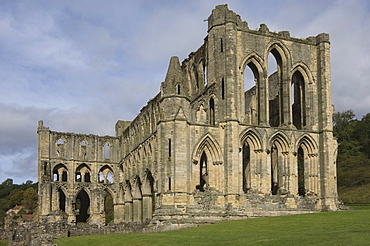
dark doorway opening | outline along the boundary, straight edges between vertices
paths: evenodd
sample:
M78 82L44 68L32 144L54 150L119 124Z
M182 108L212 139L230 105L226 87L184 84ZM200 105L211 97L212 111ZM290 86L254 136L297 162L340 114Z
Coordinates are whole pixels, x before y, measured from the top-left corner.
M76 221L79 222L87 222L88 219L90 215L90 200L88 195L85 190L81 190L78 194L76 200Z

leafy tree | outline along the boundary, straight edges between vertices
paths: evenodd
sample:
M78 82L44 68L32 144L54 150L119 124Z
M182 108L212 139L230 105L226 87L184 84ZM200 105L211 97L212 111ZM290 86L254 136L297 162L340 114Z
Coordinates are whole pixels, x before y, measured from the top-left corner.
M31 187L24 191L23 195L23 199L22 204L26 206L32 211L34 210L34 209L37 205L37 198L38 198L36 190L33 188Z
M13 190L10 195L9 198L10 204L11 206L20 205L22 204L23 196L24 191L20 190Z
M9 186L13 185L13 179L8 178L8 179L5 180L1 185Z

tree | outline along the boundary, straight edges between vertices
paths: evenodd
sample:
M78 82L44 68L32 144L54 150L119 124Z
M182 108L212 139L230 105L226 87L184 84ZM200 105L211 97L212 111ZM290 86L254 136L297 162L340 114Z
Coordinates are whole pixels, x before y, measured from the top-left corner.
M36 190L33 188L31 187L24 191L23 196L23 202L22 200L23 205L27 206L29 210L33 211L37 204L37 198L38 198Z
M339 144L338 153L345 156L363 156L361 145L357 138L353 137L356 130L356 126L358 122L355 118L355 114L353 110L348 110L341 113L339 112L333 114L334 134L338 139Z
M5 180L1 185L9 186L13 185L13 179L8 178L8 179Z

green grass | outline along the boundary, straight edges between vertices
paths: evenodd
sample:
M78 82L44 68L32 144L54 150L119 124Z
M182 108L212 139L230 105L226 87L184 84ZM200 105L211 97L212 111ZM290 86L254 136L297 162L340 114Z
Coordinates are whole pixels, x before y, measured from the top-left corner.
M8 242L6 241L0 241L0 246L8 246Z
M275 217L251 219L225 222L178 231L146 234L122 234L102 235L82 236L58 239L55 240L59 246L87 245L92 246L97 245L101 246L130 245L237 245L347 245L370 245L370 205L366 206L354 206L356 211L346 211L309 214Z

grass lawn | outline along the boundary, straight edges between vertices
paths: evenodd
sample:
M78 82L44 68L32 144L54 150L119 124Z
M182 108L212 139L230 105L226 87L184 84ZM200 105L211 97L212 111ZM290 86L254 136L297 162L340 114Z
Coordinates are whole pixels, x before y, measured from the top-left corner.
M366 206L355 206L356 211L347 211L331 212L275 217L251 219L225 222L178 231L146 234L122 234L102 235L82 236L58 239L55 240L59 246L87 245L92 246L97 245L101 246L130 245L233 245L347 245L370 245L370 205Z
M0 241L0 246L7 246L8 244L8 242L6 241Z

